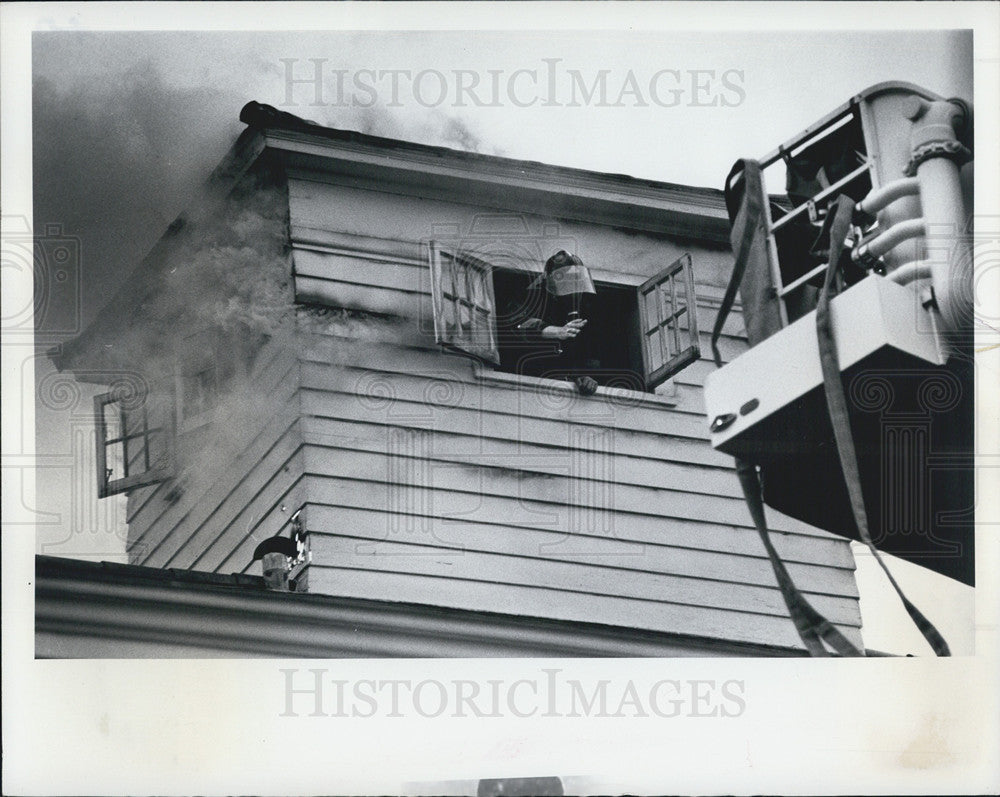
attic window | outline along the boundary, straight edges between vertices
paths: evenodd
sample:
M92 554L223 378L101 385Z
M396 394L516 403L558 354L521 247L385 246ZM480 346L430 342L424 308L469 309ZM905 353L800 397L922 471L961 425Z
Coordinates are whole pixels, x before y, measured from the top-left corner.
M95 396L98 494L101 498L166 479L173 475L173 430L169 422L172 415L162 401L154 401L148 396L130 396L123 398L117 391Z
M595 281L597 294L588 319L602 333L591 338L594 358L600 361L600 368L587 373L604 386L651 392L699 357L693 276L690 255L684 255L640 286ZM511 333L519 316L527 313L525 300L536 273L522 269L500 268L443 248L432 242L430 250L435 330L437 343L471 355L502 372L531 377L564 379L557 357L539 356L537 346L527 351L522 337Z

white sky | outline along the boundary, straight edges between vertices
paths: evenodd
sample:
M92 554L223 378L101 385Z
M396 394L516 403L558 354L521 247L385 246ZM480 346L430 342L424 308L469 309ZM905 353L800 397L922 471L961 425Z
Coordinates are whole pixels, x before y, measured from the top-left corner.
M391 107L390 77L377 81L377 109L384 109L415 138L433 139L442 116L460 117L481 141L481 152L694 185L718 187L736 157L761 155L869 85L888 80L908 80L945 96L972 96L969 36L959 31L861 32L799 31L792 32L584 31L524 31L456 32L233 33L112 35L102 41L84 36L38 63L38 74L63 87L86 92L147 65L157 72L167 88L178 90L214 89L235 104L203 103L196 113L205 127L228 119L232 130L242 100L256 99L335 126L351 127L366 116L362 109L337 107L333 69L348 69L347 86L358 70L437 70L452 79L453 70L472 70L481 77L479 96L485 100L490 70L501 70L504 85L516 69L536 70L544 87L546 59L558 59L557 107L540 102L529 108L516 107L504 91L500 107L456 107L453 96L433 108L435 79L427 77L423 105L406 90L408 81L401 76L398 105ZM689 91L677 107L660 107L648 97L649 80L663 69L677 70L687 82L692 70L741 71L745 99L735 107L693 107ZM631 69L649 107L636 107L632 96L622 97L623 107L598 107L595 102L571 108L568 71L576 69L591 82L600 70L608 71L608 87L621 87ZM296 59L295 78L313 75L312 59L323 59L328 107L309 107L315 95L308 85L294 88L299 107L285 107L287 66L281 59ZM515 83L515 95L528 102L531 78L522 76ZM659 83L665 96L672 76L662 76ZM362 103L370 95L353 93Z

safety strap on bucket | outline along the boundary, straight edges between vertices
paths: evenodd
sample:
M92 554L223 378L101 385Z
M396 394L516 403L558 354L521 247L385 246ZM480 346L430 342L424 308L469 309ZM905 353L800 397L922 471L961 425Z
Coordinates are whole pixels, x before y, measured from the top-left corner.
M831 293L844 243L850 228L854 202L849 197L841 195L827 213L834 216L830 229L830 255L829 264L816 309L817 332L826 399L842 470L847 487L852 510L861 540L869 549L887 576L911 618L938 656L950 656L950 650L945 640L933 625L906 597L883 560L870 535L856 454L836 348L830 312Z
M762 181L760 163L750 160L741 160L736 163L727 178L725 186L727 208L731 205L731 190L730 182L741 170L743 174L743 197L745 204L745 216L743 232L739 244L736 248L736 260L732 274L715 321L711 339L711 345L716 366L722 368L723 362L717 345L725 322L734 304L736 293L740 286L755 238L763 230Z
M810 655L816 657L829 655L821 641L826 641L840 656L851 657L864 656L863 652L856 647L834 626L813 607L796 587L770 538L764 512L759 476L754 465L736 457L736 469L750 513L766 550L785 603L799 636Z

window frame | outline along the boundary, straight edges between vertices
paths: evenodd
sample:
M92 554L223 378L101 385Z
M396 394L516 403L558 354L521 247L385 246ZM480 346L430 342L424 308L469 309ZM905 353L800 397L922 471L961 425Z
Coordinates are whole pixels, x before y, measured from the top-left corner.
M574 390L573 386L561 380L500 371L496 300L492 276L494 266L478 258L441 245L440 241L432 240L428 242L435 340L439 345L474 356L473 370L476 377L500 384L528 386L546 390L558 385L565 385L568 390ZM669 265L638 285L628 281L608 280L609 273L601 273L602 279L595 278L595 283L631 289L635 294L639 324L638 334L641 353L645 391L624 388L599 386L596 395L625 398L645 397L653 403L675 406L677 402L673 376L700 358L700 345L697 318L697 299L690 253L684 253ZM484 275L484 283L491 306L487 316L491 348L485 353L470 342L449 338L443 328L443 292L437 289L444 277L441 259L442 254L451 258L453 262L477 269ZM684 307L665 320L660 313L656 327L663 335L671 320L675 321L685 314L689 317L687 333L690 344L653 370L648 344L648 331L650 327L644 296L668 281L675 287L675 275L682 273ZM525 270L526 274L537 276L537 272ZM673 290L674 304L679 294ZM674 331L675 338L681 333Z
M555 393L562 392L582 400L590 398L580 394L577 388L570 382L558 379L519 374L498 370L477 360L473 360L473 374L477 379L513 389L529 389L551 397ZM672 382L668 381L657 388L657 392L649 392L599 385L594 396L620 406L640 406L657 405L665 407L676 407L679 402ZM660 392L666 386L666 391Z
M496 322L496 303L492 279L492 265L473 256L442 245L437 240L431 240L429 244L431 288L435 342L498 367L500 360ZM464 305L469 312L470 330L468 338L454 334L449 334L445 314L447 310L444 303L447 298L454 309L455 320L454 329L462 329L459 305ZM449 269L451 294L445 293L443 257L449 258L453 265L459 264L466 269L464 284L466 291L464 296L460 295L454 267ZM486 309L476 303L469 275L469 269L478 270L490 306ZM475 319L480 312L485 315L485 327L488 338L486 346L471 339L475 332Z
M700 344L697 317L697 296L694 284L691 254L686 252L668 266L655 274L636 288L640 326L641 348L647 390L653 390L700 358ZM671 357L662 356L663 363L654 367L651 338L654 334L658 336L661 351L672 352ZM646 297L655 290L660 300L655 302L656 312L656 322L649 317ZM681 330L678 322L686 314L688 321L688 345L682 349L680 343ZM670 283L671 311L668 315L663 296L657 289L666 282ZM677 310L678 294L675 275L682 273L684 290L682 308ZM674 347L670 346L666 337L669 328L672 332Z
M148 395L141 397L141 402L137 408L127 408L119 391L112 391L94 396L97 478L98 497L103 498L170 478L174 475L175 443L174 413L168 399L164 397L163 424L156 427L150 424ZM144 469L134 473L129 473L128 454L128 440L143 439ZM108 447L118 443L122 443L122 456L125 475L113 480L108 471ZM121 432L119 437L108 438L109 429L105 417L105 407L117 403ZM160 434L163 444L162 466L151 467L149 439L154 434ZM142 412L142 432L137 434L128 434L127 422L129 413Z

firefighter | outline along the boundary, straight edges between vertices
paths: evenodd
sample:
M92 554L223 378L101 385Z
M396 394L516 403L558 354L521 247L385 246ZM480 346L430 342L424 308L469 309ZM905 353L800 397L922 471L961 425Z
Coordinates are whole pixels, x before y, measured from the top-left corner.
M596 291L588 269L578 256L560 250L549 258L542 273L529 287L528 307L531 316L516 326L517 331L532 348L543 352L551 369L572 378L579 392L584 395L595 394L598 382L586 372L599 368L600 363L593 355L591 342L594 338L594 329L587 329L589 310Z

